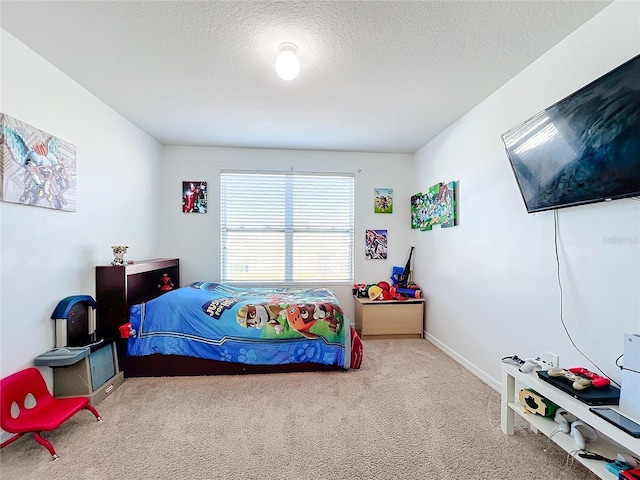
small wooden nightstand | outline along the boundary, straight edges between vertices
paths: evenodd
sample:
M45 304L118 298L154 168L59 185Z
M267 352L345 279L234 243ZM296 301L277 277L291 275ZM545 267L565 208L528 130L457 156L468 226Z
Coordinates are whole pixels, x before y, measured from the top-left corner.
M422 338L424 323L424 315L425 299L411 299L404 301L390 300L386 301L380 300L371 301L367 298L355 297L355 327L362 339L379 338Z

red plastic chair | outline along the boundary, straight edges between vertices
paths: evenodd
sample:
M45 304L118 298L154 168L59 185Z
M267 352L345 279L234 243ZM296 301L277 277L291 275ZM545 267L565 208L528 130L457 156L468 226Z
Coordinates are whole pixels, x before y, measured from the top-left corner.
M54 430L79 411L86 408L92 412L100 423L102 420L95 408L90 405L88 397L79 397L56 399L51 395L41 374L36 368L28 368L0 380L0 427L7 432L17 435L1 444L1 448L11 443L27 433L33 432L36 441L48 449L54 461L59 457L50 442L41 437L40 432Z

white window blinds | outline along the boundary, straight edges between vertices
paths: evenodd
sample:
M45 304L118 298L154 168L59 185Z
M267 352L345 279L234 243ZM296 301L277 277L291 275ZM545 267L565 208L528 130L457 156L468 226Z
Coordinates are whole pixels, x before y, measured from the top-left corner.
M221 178L221 278L222 282L249 283L353 283L354 199L354 176L348 175L240 173L223 172Z

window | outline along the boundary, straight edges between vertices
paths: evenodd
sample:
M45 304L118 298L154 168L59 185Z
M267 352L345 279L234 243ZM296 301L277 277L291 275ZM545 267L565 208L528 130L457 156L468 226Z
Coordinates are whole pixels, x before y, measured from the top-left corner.
M238 173L222 172L221 177L221 276L222 282L253 283L353 283L354 193L354 179L353 175Z

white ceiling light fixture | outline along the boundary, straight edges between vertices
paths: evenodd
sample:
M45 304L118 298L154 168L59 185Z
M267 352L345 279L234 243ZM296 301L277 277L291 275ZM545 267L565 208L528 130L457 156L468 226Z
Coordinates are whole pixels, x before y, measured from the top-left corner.
M276 60L276 71L279 77L285 80L293 80L298 76L300 69L300 63L297 57L297 47L292 43L285 42L280 45L280 52Z

